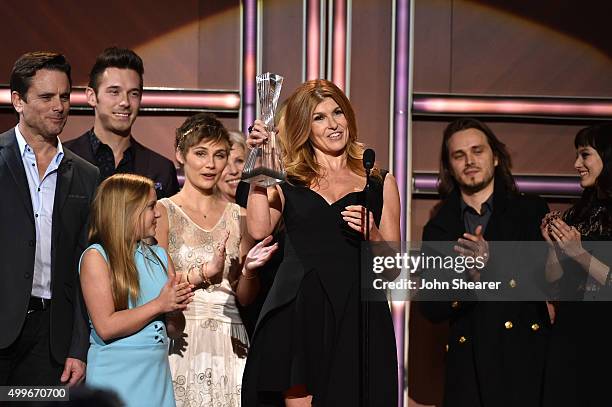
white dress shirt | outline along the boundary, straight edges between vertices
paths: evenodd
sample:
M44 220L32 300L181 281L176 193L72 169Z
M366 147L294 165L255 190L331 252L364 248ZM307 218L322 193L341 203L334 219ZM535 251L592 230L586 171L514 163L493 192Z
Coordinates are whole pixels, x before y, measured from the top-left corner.
M44 176L40 178L34 150L28 145L17 125L15 131L18 145L28 182L31 199L36 231L36 246L32 288L31 295L47 299L51 299L51 252L52 230L52 220L57 179L57 171L64 155L62 144L58 139L57 151L46 170Z

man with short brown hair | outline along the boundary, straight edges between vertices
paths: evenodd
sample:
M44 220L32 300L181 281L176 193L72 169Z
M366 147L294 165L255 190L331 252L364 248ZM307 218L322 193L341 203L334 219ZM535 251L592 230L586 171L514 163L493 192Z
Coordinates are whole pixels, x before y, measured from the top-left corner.
M63 55L50 52L33 52L22 55L15 63L10 78L12 104L19 117L19 123L12 129L0 135L0 190L4 193L0 203L0 256L2 260L0 269L0 385L74 385L83 380L88 346L88 332L87 314L82 306L78 270L80 254L87 244L89 206L98 183L99 174L96 168L63 147L58 137L65 125L69 111L71 86L70 66Z

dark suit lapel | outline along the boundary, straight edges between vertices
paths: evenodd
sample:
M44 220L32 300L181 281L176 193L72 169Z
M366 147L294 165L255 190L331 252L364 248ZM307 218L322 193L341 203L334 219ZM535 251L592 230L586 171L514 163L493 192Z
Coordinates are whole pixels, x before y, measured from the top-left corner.
M516 211L512 211L512 197L514 193L507 190L500 180L496 180L494 192L493 205L493 211L484 235L485 240L490 241L509 241L516 240L520 227L520 219L515 219Z
M458 191L454 190L440 209L438 221L436 223L448 233L448 240L455 240L462 236L465 231L465 227L463 223L461 211L460 199Z
M34 222L32 205L30 193L28 186L28 182L22 159L20 155L15 133L14 129L4 134L2 141L3 145L1 146L0 153L1 157L5 160L8 169L14 180L21 199L32 222Z
M485 240L489 241L498 240L507 240L504 235L504 226L506 219L505 215L506 209L506 201L500 197L494 195L493 210L485 231L484 236Z
M60 218L63 207L69 194L73 176L73 171L72 158L70 152L65 152L57 171L57 179L53 211L53 233L52 233L54 240L59 232L60 228L55 226L60 226Z

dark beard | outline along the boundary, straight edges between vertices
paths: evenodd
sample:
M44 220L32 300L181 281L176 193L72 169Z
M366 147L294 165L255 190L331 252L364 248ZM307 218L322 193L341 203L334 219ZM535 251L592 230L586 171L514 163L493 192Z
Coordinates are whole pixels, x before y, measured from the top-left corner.
M492 176L491 178L485 179L481 182L473 185L469 185L457 182L461 191L465 193L470 195L479 192L485 188L493 181L494 177Z

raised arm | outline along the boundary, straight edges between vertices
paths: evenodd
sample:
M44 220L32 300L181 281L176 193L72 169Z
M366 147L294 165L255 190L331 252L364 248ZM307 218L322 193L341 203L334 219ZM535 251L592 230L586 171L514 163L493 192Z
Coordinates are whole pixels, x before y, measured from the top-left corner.
M264 188L251 184L247 207L247 223L249 234L256 240L262 240L273 232L281 216L284 203L284 198L279 187ZM268 139L268 134L262 121L256 120L252 127L247 140L248 145L252 148L258 147Z
M284 202L282 194L279 187L265 188L251 185L246 212L246 222L248 232L253 239L260 240L273 233L280 219Z

